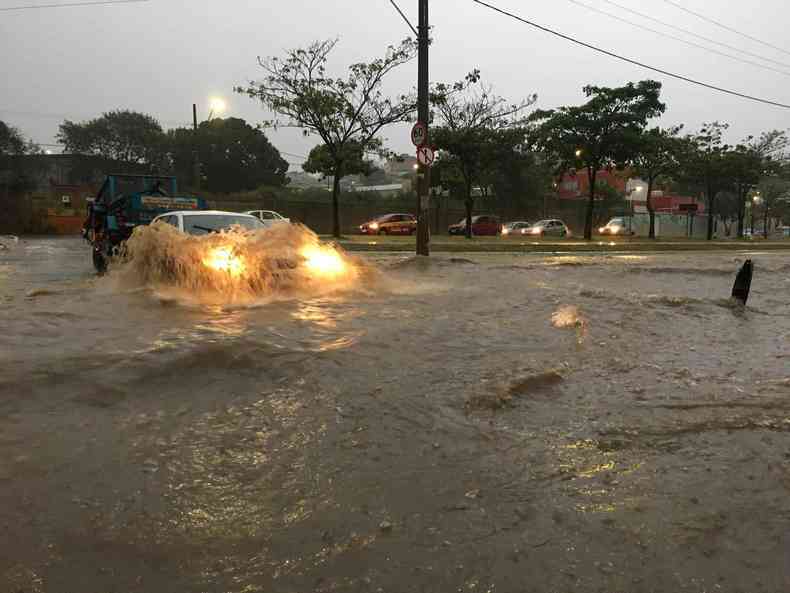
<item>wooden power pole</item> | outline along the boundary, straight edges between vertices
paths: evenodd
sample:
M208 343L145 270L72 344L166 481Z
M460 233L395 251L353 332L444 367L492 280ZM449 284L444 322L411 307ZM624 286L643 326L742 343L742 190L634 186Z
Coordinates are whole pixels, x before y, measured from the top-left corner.
M200 180L200 166L198 148L198 133L197 110L196 104L193 104L193 129L194 133L193 144L194 149L193 152L193 188L196 190L200 190L201 181Z
M427 131L429 120L429 15L428 0L419 0L418 51L418 120L426 127L425 145L430 146L430 135ZM418 164L417 203L417 211L418 221L416 243L416 251L417 255L429 256L430 228L429 212L430 164Z

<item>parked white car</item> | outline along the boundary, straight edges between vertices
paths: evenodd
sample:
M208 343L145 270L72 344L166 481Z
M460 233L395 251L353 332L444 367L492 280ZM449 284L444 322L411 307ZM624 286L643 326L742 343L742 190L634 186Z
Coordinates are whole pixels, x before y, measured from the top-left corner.
M251 215L222 211L173 211L158 216L153 220L152 224L159 221L172 225L182 232L192 235L202 235L227 230L234 226L238 226L248 230L255 230L265 228L264 224L257 218Z
M248 211L245 213L254 216L260 220L267 228L275 224L284 223L290 223L290 219L282 216L282 215L276 212L267 210L256 210L252 211Z

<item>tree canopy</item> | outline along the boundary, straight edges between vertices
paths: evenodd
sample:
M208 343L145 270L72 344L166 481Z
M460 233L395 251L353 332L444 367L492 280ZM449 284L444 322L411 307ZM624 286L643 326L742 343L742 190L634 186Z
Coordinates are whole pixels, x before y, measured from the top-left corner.
M431 98L439 125L432 128L431 139L439 150L439 165L443 184L461 188L466 208L466 238L472 238L471 218L474 204L473 189L478 184L485 190L494 182L497 172L512 162L524 149L526 117L524 111L536 101L536 94L517 103L510 103L505 99L493 93L491 87L482 84L479 71L473 71L464 80L450 86L441 84L432 89Z
M20 155L28 152L29 145L20 131L0 120L0 156L15 155Z
M161 126L155 118L147 114L126 110L118 110L108 112L97 118L84 122L74 122L66 119L60 126L58 140L64 144L65 151L74 154L92 155L139 169L152 170L167 168L166 156L166 137Z
M379 133L387 125L408 120L417 107L414 95L401 95L393 99L385 96L382 87L383 81L393 70L413 59L416 54L416 44L409 38L397 46L390 46L383 57L367 63L356 63L349 66L347 78L333 77L327 72L328 57L337 44L336 40L317 41L307 47L288 50L283 58L273 57L257 60L264 73L263 79L235 89L258 100L274 114L275 118L267 123L272 126L284 125L301 128L306 135L317 135L326 147L325 156L333 166L333 234L340 237L339 196L341 178L346 175L352 163L345 160L356 151L348 149L352 144L364 151L380 149Z
M205 188L213 192L237 192L255 189L263 185L280 186L285 185L288 165L260 128L251 126L243 119L230 117L225 119L218 118L202 122L196 132L189 128L179 128L168 133L169 150L176 173L181 178L190 179L194 160L194 150L198 151Z
M583 92L590 100L579 106L565 106L552 110L538 110L531 116L533 145L551 157L559 174L573 168L584 167L587 172L590 190L585 222L584 237L589 240L592 236L597 172L605 168L623 168L631 163L637 151L639 137L649 120L662 114L666 107L660 100L661 82L646 80L615 88L592 86L584 87Z
M681 164L679 172L684 179L705 194L708 214L707 239L711 241L713 237L716 212L716 199L719 193L733 186L733 171L730 170L727 156L731 146L724 143L724 133L729 128L729 124L718 122L704 123L698 132L686 136L680 162Z
M373 162L366 158L366 154L360 143L350 142L344 146L340 158L344 164L343 169L344 175L370 174L374 167ZM327 178L331 177L335 174L336 160L326 144L318 144L310 152L307 160L302 166L303 170L309 173L318 173Z
M632 160L632 166L635 173L647 181L646 203L649 215L649 238L655 239L655 210L653 206L651 196L656 183L663 176L671 174L678 167L680 155L682 151L682 142L678 135L683 126L676 126L666 129L656 127L643 131L636 140L637 149Z

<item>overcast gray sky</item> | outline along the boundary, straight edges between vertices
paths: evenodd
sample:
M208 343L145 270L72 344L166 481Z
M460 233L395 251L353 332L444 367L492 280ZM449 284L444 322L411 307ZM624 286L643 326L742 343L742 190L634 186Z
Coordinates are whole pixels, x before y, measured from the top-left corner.
M318 38L341 37L330 63L339 75L349 63L381 55L387 44L399 41L411 33L387 0L188 0L151 0L138 4L60 8L0 12L0 58L2 82L0 117L40 143L52 143L62 118L88 119L110 109L125 108L151 113L167 128L191 121L191 103L196 102L205 118L209 96L218 95L228 100L228 113L256 123L267 117L259 105L231 89L259 75L255 56L280 55L285 48L300 46ZM732 140L765 130L790 127L790 111L738 99L667 78L571 44L494 13L468 0L431 0L435 42L432 47L431 79L453 81L477 66L499 94L514 100L536 92L540 109L581 102L584 84L615 85L651 77L664 82L663 98L669 106L661 125L684 123L689 130L715 118L732 124ZM769 59L761 63L788 74L771 71L696 49L595 12L569 0L489 0L493 4L586 41L639 60L707 82L790 104L790 43L786 36L788 13L786 1L726 2L719 0L675 0L682 5L786 50L782 52L723 30L660 0L616 0L618 4ZM624 18L757 63L761 60L678 33L617 8L605 0L576 0ZM279 150L304 156L317 141L289 129L269 133ZM395 73L386 85L394 93L415 85L416 61ZM385 130L390 148L411 151L406 127ZM0 8L67 1L63 0L0 0ZM398 0L408 17L416 24L418 0ZM296 164L302 159L287 155Z

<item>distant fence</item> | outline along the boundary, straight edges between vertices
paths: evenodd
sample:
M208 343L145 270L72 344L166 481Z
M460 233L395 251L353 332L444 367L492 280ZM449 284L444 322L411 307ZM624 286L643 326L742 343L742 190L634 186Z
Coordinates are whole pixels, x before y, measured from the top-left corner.
M660 213L655 214L655 230L657 238L692 238L703 239L707 238L707 215L695 215ZM639 213L631 217L631 229L635 235L645 237L649 236L649 213ZM714 232L718 235L723 235L724 226L719 220L715 219Z

